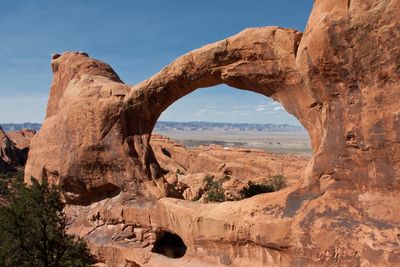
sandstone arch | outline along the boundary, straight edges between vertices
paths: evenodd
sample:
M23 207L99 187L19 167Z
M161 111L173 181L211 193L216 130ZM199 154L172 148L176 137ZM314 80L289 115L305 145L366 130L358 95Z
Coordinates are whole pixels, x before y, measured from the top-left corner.
M161 173L149 143L151 132L160 114L175 101L201 87L207 87L223 83L241 89L250 90L275 99L283 104L286 109L297 117L311 133L314 151L319 144L319 124L321 112L306 108L313 105L314 100L303 84L302 77L295 67L296 54L302 34L297 31L275 27L266 27L254 29L248 29L232 37L191 52L179 58L150 79L132 87L125 85L108 65L93 59L82 53L68 53L53 58L52 65L54 76L48 108L45 121L56 120L49 130L60 129L60 134L72 150L60 148L60 144L54 144L53 151L45 151L58 156L67 163L53 160L47 163L39 160L41 166L31 166L36 164L28 164L27 172L35 177L51 177L62 185L68 199L85 202L95 194L100 194L115 190L115 185L124 189L127 181L155 179L160 177ZM93 183L93 177L106 176L110 176ZM72 132L65 127L76 126L79 132ZM69 115L60 121L61 113ZM44 123L42 132L46 131L48 123ZM119 146L121 150L118 154L113 150ZM34 161L41 155L29 157ZM91 183L86 183L84 179L90 179ZM113 139L110 144L106 137ZM94 162L92 156L98 157ZM99 106L103 101L105 106Z
M132 87L123 84L109 65L90 58L85 53L68 53L54 57L52 63L54 75L46 118L42 129L32 142L25 176L45 177L61 185L68 203L67 213L77 217L70 230L84 236L96 250L116 255L104 261L111 262L113 258L156 266L157 258L147 263L139 259L148 252L144 249L129 251L111 236L133 224L151 232L160 227L180 235L187 245L193 258L215 263L215 253L223 257L216 260L237 266L278 265L310 264L381 265L385 263L396 264L400 262L399 235L400 117L398 101L400 94L399 0L342 0L338 1L318 0L315 4L305 33L274 27L250 29L230 38L193 51L175 61L150 79ZM267 196L261 196L240 202L203 206L167 198L157 199L167 194L162 182L160 170L149 145L150 133L160 113L176 100L198 88L220 83L264 94L282 103L286 110L296 116L308 131L311 138L314 155L298 185L281 192ZM85 224L93 212L98 212L102 221L113 226L92 230ZM119 193L116 197L108 199L110 191Z

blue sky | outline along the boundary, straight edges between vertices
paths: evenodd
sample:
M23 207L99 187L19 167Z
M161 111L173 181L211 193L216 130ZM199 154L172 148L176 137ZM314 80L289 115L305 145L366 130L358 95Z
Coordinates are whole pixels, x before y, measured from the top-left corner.
M304 30L312 5L313 0L282 0L278 1L256 0L203 0L199 1L179 0L128 0L124 1L80 0L17 0L0 0L0 123L15 122L43 122L52 74L50 68L50 54L66 51L86 51L92 57L102 60L112 65L125 83L134 84L149 77L161 69L175 58L191 50L237 33L248 27L275 25ZM280 106L261 95L224 86L220 86L209 89L200 89L176 102L162 115L161 119L177 121L191 121L195 120L236 122L279 123L298 124L297 120L285 112Z

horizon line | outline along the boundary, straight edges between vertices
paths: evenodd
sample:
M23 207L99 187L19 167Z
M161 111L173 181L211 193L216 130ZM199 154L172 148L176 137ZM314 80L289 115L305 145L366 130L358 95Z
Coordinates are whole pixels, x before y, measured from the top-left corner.
M242 122L235 122L217 121L219 122L211 121L201 121L203 120L198 121L194 120L195 121L174 121L165 120L161 120L156 122L156 123L160 122L169 123L201 123L230 124L242 124L265 125L285 125L297 127L301 127L305 128L301 125L297 125L284 123L274 123L270 122L266 123L262 123ZM0 125L12 125L31 124L37 124L41 125L44 123L34 122L0 122Z
M262 125L285 125L289 126L300 127L305 128L301 125L297 125L284 123L262 123L236 122L226 122L220 121L222 122L204 121L169 121L163 120L162 121L158 121L156 122L161 122L180 123L213 123L218 124L216 123L225 124L243 124Z

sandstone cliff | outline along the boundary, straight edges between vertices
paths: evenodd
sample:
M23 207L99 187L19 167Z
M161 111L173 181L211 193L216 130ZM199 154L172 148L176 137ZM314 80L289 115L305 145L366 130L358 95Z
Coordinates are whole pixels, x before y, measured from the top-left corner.
M134 86L126 86L108 64L90 58L87 54L72 52L54 56L52 62L53 78L45 123L40 132L33 139L26 169L26 177L46 178L60 185L68 203L67 212L71 219L70 231L82 235L102 261L111 266L214 266L218 265L241 266L313 266L328 265L357 266L394 266L400 264L400 197L400 107L398 101L400 94L400 39L400 0L316 0L305 33L274 27L248 29L236 35L193 51L177 59L151 78ZM201 204L170 198L175 192L169 190L161 160L157 160L150 142L152 129L160 114L175 101L199 88L221 84L256 92L280 102L288 112L296 116L309 133L314 154L297 183L282 191L258 196L241 201L218 204ZM151 251L165 232L178 234L188 248L183 258L171 259Z

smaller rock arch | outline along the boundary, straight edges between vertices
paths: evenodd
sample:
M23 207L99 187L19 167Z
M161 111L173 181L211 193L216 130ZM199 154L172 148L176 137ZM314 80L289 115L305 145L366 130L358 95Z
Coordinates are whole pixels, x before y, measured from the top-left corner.
M156 240L153 246L152 252L155 253L161 254L167 257L172 258L180 258L184 256L186 252L187 248L187 247L182 239L179 235L166 231L159 231L157 232L156 233Z

